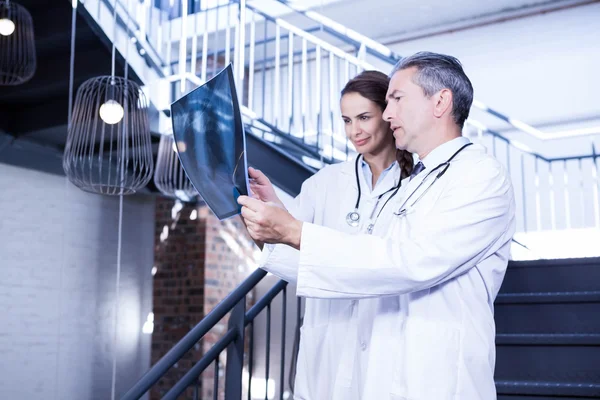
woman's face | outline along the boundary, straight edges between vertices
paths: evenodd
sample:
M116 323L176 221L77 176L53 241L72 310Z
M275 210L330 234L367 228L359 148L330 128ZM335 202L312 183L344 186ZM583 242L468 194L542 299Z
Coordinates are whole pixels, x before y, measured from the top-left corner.
M382 119L382 111L377 104L355 92L342 95L341 102L341 112L344 123L346 135L359 154L376 156L389 147L394 148L394 141L389 124Z

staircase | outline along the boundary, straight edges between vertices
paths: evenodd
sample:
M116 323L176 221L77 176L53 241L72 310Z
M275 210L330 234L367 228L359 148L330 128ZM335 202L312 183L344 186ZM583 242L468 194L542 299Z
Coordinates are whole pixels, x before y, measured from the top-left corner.
M511 262L495 304L496 338L497 355L495 376L499 400L523 400L600 398L600 258L587 258L582 259L546 260Z

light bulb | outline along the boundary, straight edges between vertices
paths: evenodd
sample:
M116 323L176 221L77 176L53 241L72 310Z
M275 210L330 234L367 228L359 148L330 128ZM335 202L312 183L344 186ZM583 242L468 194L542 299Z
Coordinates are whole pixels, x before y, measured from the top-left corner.
M15 30L15 25L13 21L9 19L5 18L1 18L3 19L0 19L0 35L7 36L11 35Z
M122 119L124 115L124 110L122 106L116 101L111 99L109 100L100 107L99 113L102 120L106 123L111 125L119 123Z
M154 313L150 312L148 315L147 319L143 325L142 329L143 333L147 334L151 334L153 333L154 325Z

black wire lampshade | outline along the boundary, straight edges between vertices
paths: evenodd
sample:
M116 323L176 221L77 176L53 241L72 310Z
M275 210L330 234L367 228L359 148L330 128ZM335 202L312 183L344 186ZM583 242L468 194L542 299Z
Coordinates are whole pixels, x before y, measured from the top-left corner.
M190 202L198 198L199 194L192 185L184 171L176 151L174 139L172 135L163 135L161 137L157 157L154 178L154 182L157 188L165 195L171 197L175 197L183 201Z
M35 73L36 67L36 56L33 21L29 12L22 6L10 0L0 0L0 85L7 86L12 86L21 84L31 79Z
M147 109L148 103L144 94L136 83L120 77L103 76L86 80L78 90L73 108L63 160L63 168L70 181L83 190L94 193L110 195L132 194L146 186L152 177L154 168L151 138Z

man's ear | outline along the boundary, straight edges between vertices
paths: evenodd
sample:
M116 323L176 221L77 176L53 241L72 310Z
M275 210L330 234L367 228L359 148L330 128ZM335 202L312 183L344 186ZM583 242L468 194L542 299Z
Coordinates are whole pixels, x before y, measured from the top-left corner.
M452 113L453 95L450 89L442 89L433 96L435 101L434 108L434 117L440 118L447 113Z

